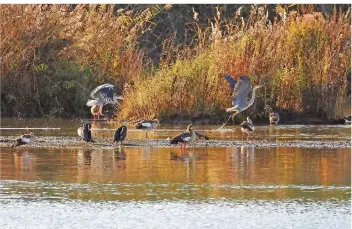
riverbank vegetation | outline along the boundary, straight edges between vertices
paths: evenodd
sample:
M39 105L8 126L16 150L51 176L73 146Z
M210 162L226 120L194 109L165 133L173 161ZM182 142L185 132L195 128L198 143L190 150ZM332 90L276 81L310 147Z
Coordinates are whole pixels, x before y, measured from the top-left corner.
M1 112L3 116L84 116L90 112L85 105L91 89L102 83L112 83L118 86L117 93L123 94L125 98L118 110L120 118L131 120L140 118L201 117L215 117L220 120L227 116L224 110L231 105L231 90L223 78L225 73L234 76L249 75L253 84L266 85L258 91L256 103L245 113L258 118L264 118L264 105L268 104L282 113L293 115L310 115L325 119L336 119L342 117L344 107L350 103L348 78L351 62L351 44L350 5L330 6L329 10L313 5L298 6L268 5L88 5L1 5Z

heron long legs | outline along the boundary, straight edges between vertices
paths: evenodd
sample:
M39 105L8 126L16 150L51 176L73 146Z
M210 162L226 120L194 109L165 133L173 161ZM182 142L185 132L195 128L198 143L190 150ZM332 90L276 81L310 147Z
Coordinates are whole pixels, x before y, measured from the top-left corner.
M234 117L239 113L241 112L236 111L236 113L230 115L226 122L218 129L222 129L228 122L232 117L233 124L234 126Z

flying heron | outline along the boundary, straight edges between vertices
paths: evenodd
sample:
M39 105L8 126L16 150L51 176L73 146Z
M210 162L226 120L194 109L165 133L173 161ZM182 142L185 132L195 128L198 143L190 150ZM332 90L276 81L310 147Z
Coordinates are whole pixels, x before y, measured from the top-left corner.
M243 111L247 109L254 103L255 99L255 93L257 89L262 87L264 85L255 85L253 89L252 88L249 77L247 76L240 76L238 80L233 79L230 75L225 75L225 79L229 82L230 86L234 89L233 94L234 98L232 103L233 107L229 108L226 109L226 112L236 112L232 115L232 119L238 114ZM252 96L250 100L248 102L248 94L250 93L251 89L252 89Z
M147 131L150 130L152 130L156 128L159 124L159 120L158 119L154 119L152 120L143 120L139 122L135 125L135 128L138 129L146 130L146 138L148 137L147 135Z
M180 134L174 137L170 140L170 144L176 144L181 143L180 148L185 147L184 143L185 144L189 143L193 145L194 148L194 143L200 139L201 138L208 140L209 138L205 135L195 131L194 131L193 127L195 126L193 124L189 124L191 125L188 125L186 132Z
M247 142L249 137L249 133L250 133L254 132L255 128L252 121L249 117L247 117L247 121L243 121L240 125L241 126L241 130L243 133L247 133ZM243 134L242 136L242 142L243 140Z
M274 125L278 124L279 120L280 120L279 113L277 112L272 112L273 109L270 107L272 106L266 105L264 109L265 109L265 111L269 113L269 120L270 124L276 124Z
M18 138L17 137L16 142L10 147L16 147L21 145L30 144L34 143L35 141L35 137L33 132L30 132L30 134L26 134L22 135Z
M114 96L114 94L113 90L115 86L111 84L104 84L95 88L90 94L91 99L87 101L86 105L88 106L92 106L91 111L94 117L94 120L97 115L99 120L99 115L103 115L102 110L104 105L109 104L115 104L119 101L117 100L121 100L124 98L121 96Z
M117 142L118 144L120 141L121 145L125 139L127 135L127 127L125 122L123 121L122 121L121 125L115 132L113 142Z

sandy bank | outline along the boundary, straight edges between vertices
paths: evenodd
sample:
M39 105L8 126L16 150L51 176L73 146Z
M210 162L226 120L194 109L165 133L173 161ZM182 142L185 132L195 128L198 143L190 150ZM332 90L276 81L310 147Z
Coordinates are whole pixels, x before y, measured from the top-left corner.
M252 140L242 142L237 140L203 140L196 143L194 147L230 147L232 146L239 147L243 146L248 147L258 147L262 148L269 147L291 147L314 148L351 148L351 141L324 141L320 140L314 141L274 141ZM111 149L119 147L116 143L112 143L111 139L102 139L104 138L95 139L95 143L86 143L75 137L45 137L37 136L35 144L20 146L18 147L43 148L80 148L84 147L91 148L102 148ZM178 147L175 145L171 145L168 140L146 139L127 139L124 143L124 147L142 147L146 146L161 147ZM0 147L10 147L15 142L16 136L0 136Z

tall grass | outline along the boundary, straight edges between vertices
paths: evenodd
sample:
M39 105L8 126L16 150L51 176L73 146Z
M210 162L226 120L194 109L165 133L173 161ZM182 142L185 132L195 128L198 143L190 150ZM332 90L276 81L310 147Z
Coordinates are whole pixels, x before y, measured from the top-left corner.
M287 6L276 5L277 19L268 18L267 13L274 6L258 5L235 6L202 6L191 8L187 4L183 9L188 13L174 24L173 15L179 16L172 5L131 5L124 7L116 5L79 5L72 11L61 5L0 5L1 113L10 116L60 116L85 115L90 111L85 105L91 89L102 83L114 83L119 93L123 93L125 97L118 115L125 119L182 116L215 116L220 118L228 115L223 111L231 105L231 90L223 78L224 74L239 75L249 75L253 84L264 84L265 88L259 89L256 103L245 113L260 117L263 113L263 108L266 103L278 110L300 115L315 115L327 119L341 117L344 104L347 100L347 89L346 74L350 69L351 57L350 8L345 14L336 10L328 18L314 12L314 6L297 6L297 12L288 13Z
M231 106L231 90L223 78L224 74L230 74L236 77L244 74L249 75L253 84L265 84L266 89L260 89L257 101L253 107L247 111L252 115L259 116L263 113L264 103L269 104L278 110L284 110L290 113L300 115L315 115L325 119L337 118L342 116L343 105L347 102L346 74L350 67L351 55L349 13L345 15L335 13L330 19L326 19L320 14L308 14L301 16L291 14L286 19L272 25L267 21L264 14L260 15L257 9L252 11L250 18L255 20L240 24L220 22L221 18L215 18L212 28L208 35L204 30L199 37L209 37L209 41L202 40L202 44L206 43L209 45L196 46L192 51L197 54L188 58L176 60L174 64L162 65L158 71L148 79L135 82L135 88L126 92L126 99L123 106L121 115L125 118L132 117L139 117L184 115L191 116L224 114L224 109ZM228 32L228 28L232 28L232 32Z
M91 89L102 83L112 83L118 86L118 91L122 92L124 83L141 74L143 70L143 55L137 48L137 38L146 28L146 24L160 8L156 7L148 8L132 19L123 12L116 13L111 5L98 6L90 6L80 5L73 11L64 11L62 5L1 5L1 42L0 47L1 63L1 110L5 115L14 116L28 115L35 116L53 116L81 115L89 111L85 105Z

